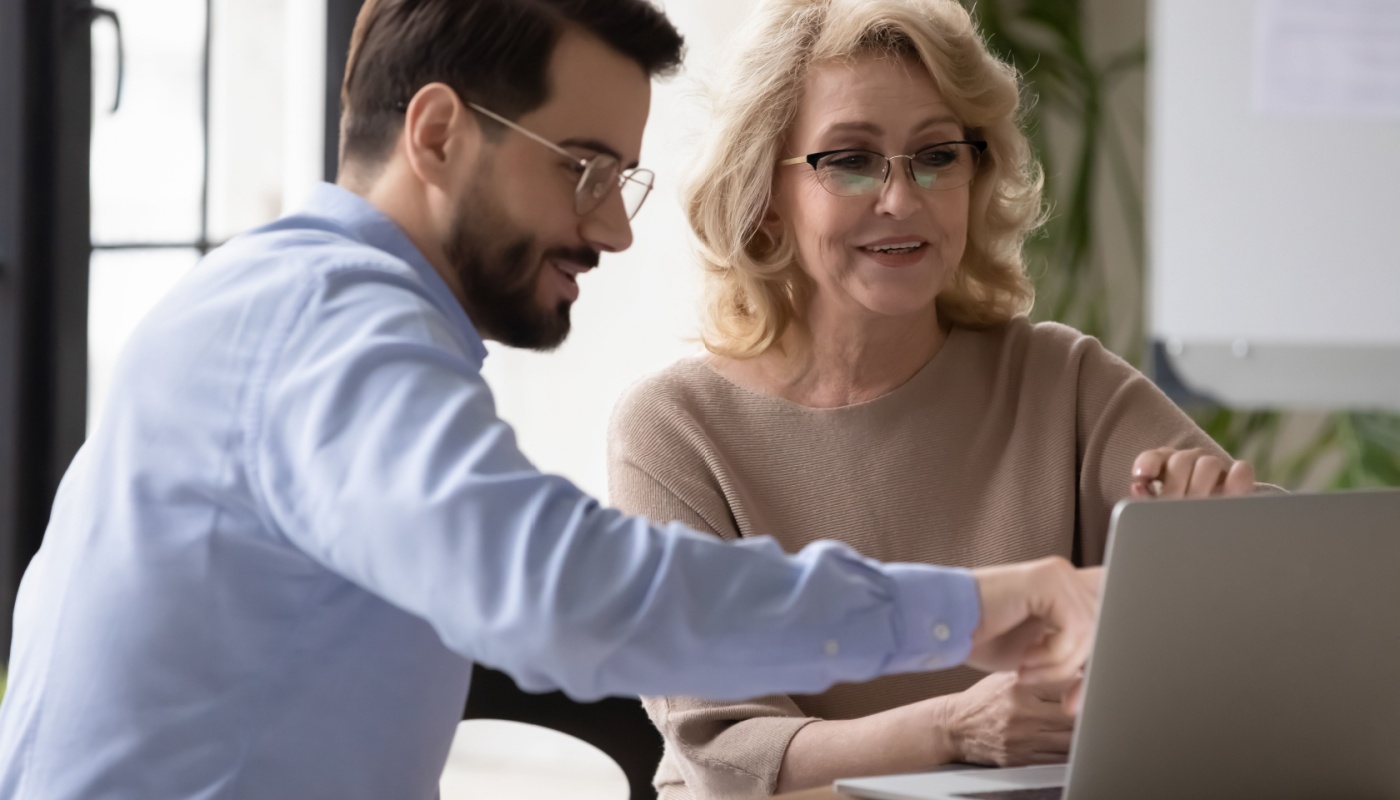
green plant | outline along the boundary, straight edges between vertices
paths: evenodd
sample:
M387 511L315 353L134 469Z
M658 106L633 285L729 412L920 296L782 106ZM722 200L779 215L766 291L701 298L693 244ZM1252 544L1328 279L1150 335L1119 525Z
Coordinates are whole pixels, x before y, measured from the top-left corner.
M1045 169L1046 191L1053 211L1041 233L1027 243L1027 257L1037 284L1036 318L1061 321L1100 338L1131 362L1138 363L1144 351L1140 292L1145 244L1142 185L1135 176L1136 156L1109 114L1109 95L1125 78L1139 77L1149 58L1145 40L1100 60L1091 55L1082 0L963 0L980 25L991 49L1018 69L1028 84L1025 125ZM1209 407L1190 410L1201 427L1232 454L1252 459L1261 479L1291 488L1307 485L1334 488L1400 485L1400 415L1349 412L1332 414L1302 438L1284 433L1298 427L1294 414ZM1135 280L1115 284L1094 258L1098 193L1107 185L1111 190L1131 251L1121 268L1131 272ZM1110 309L1125 309L1119 330L1113 330ZM1066 132L1065 141L1051 142L1051 124ZM1135 290L1114 295L1113 286L1125 283ZM1316 475L1318 464L1330 465L1330 473ZM1138 117L1136 127L1140 131L1146 122Z
M1027 242L1027 256L1037 280L1037 317L1061 321L1109 341L1105 273L1094 268L1093 249L1095 235L1094 210L1102 153L1107 154L1135 260L1130 268L1140 275L1144 240L1141 190L1134 177L1127 148L1106 114L1108 96L1118 82L1141 71L1146 61L1146 44L1139 43L1096 64L1085 39L1079 0L987 0L968 3L994 52L1015 66L1027 81L1025 126L1044 168L1047 196L1053 199L1053 211L1041 233ZM1075 140L1063 149L1068 157L1061 163L1061 149L1051 145L1051 118L1058 118ZM1127 352L1141 351L1140 332L1127 343Z

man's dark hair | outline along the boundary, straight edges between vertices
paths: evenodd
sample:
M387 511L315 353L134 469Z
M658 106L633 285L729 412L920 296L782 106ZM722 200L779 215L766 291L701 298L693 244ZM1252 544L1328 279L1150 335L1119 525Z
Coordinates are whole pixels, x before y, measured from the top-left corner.
M548 66L556 44L566 27L582 29L634 61L650 76L667 73L680 65L684 40L662 12L647 0L365 0L353 31L341 97L341 163L377 164L386 158L403 125L402 110L415 93L427 83L442 82L460 95L512 120L543 105L549 97Z

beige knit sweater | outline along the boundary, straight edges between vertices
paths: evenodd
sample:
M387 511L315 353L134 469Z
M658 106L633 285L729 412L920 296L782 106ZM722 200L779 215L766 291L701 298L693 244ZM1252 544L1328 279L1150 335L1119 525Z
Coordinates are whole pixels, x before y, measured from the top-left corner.
M621 509L662 521L677 520L724 538L771 534L790 552L822 538L837 539L878 560L975 566L1061 555L1088 566L1102 561L1112 505L1129 494L1131 463L1141 451L1162 446L1219 448L1144 376L1089 337L1068 327L1019 319L988 331L954 328L940 352L903 386L873 401L835 409L809 408L738 386L713 370L704 357L684 360L633 387L614 412L609 438L610 500ZM666 741L666 754L655 779L663 800L754 797L772 794L787 744L799 728L816 718L849 719L967 688L982 675L961 667L947 672L888 677L862 684L841 685L816 696L770 696L739 703L715 703L683 697L647 698L644 704Z

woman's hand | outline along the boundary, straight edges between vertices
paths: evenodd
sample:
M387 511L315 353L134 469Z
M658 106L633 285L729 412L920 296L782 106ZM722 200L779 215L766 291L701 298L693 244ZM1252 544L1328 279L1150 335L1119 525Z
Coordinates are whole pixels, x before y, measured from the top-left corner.
M1167 447L1142 452L1133 463L1131 496L1135 498L1200 498L1212 496L1240 496L1250 494L1255 490L1254 468L1247 461L1239 460L1227 466L1228 462L1202 449L1179 450Z
M1102 568L1076 569L1064 558L1050 557L1038 561L974 569L981 599L981 617L967 663L984 670L1018 670L992 674L963 693L935 697L856 719L814 721L800 728L788 744L778 776L777 789L782 793L828 784L841 777L918 771L955 761L1006 765L1063 761L1068 750L1073 713L1077 712L1082 690L1082 669L1090 651L1094 619L1102 582Z
M856 719L814 721L801 727L789 742L779 772L776 789L780 794L829 785L838 778L923 771L956 762L1004 766L1057 763L1066 761L1074 720L1066 711L1062 693L1074 688L1065 684L1026 685L1014 672L998 672L987 676L964 692L930 698Z
M1004 767L1066 762L1070 746L1074 720L1064 709L1061 694L1063 688L1050 685L1031 686L1020 682L1013 672L1000 672L991 674L960 694L947 696L943 722L955 761Z

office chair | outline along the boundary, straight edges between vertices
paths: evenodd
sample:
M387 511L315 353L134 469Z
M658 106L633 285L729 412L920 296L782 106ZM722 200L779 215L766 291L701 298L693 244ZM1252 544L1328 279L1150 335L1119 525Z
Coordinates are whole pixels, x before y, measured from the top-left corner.
M568 734L595 746L615 761L622 770L628 783L630 800L657 800L651 780L662 756L663 741L636 698L607 698L593 703L577 703L560 692L533 694L522 691L507 674L476 664L474 668L463 719L495 719L533 724Z

